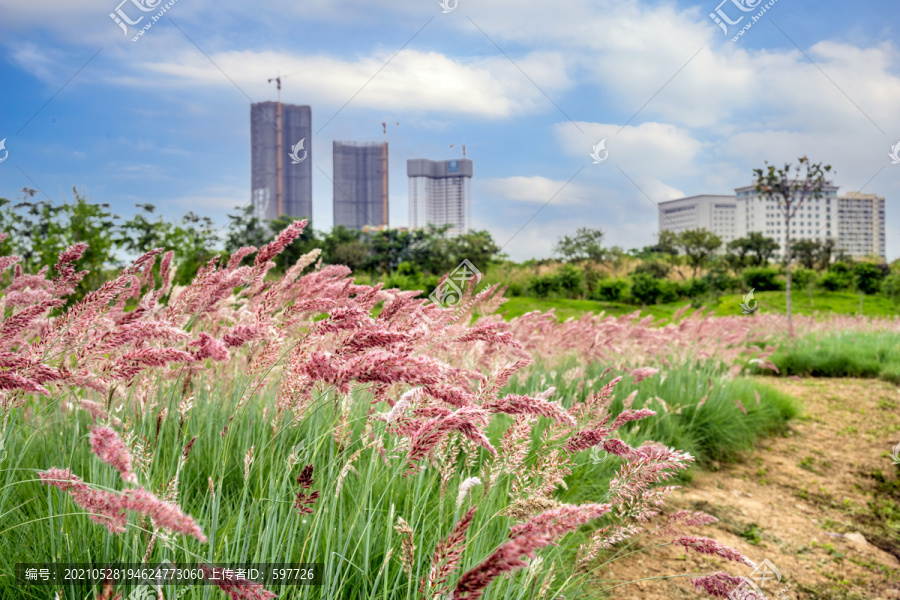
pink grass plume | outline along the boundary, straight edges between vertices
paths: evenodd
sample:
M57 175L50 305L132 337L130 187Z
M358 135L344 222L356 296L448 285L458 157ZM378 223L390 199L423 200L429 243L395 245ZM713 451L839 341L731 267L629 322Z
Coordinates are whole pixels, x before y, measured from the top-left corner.
M714 539L690 536L679 537L672 543L695 551L701 554L712 555L717 555L723 558L750 566L755 567L756 565L736 549L721 544Z
M132 471L132 456L119 436L110 427L97 427L92 432L90 441L93 452L105 463L115 468L121 475L123 480L132 484L138 483L136 476Z

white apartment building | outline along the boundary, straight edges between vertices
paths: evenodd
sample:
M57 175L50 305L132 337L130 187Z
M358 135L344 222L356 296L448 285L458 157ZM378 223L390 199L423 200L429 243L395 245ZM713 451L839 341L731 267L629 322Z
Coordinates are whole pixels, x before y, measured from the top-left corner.
M473 161L469 159L434 161L426 159L408 159L407 166L409 181L409 225L411 229L423 228L429 224L437 226L452 225L447 234L451 236L467 233L471 223L471 180L473 173Z
M778 201L761 199L757 193L753 185L734 189L738 206L738 229L741 233L740 238L750 232L760 232L776 241L780 245L779 256L783 252L786 241L786 232L783 211ZM838 187L828 180L823 188L821 198L808 198L798 207L791 220L791 240L812 239L823 241L829 238L836 238L838 233L837 204L837 195Z
M698 195L685 198L663 202L659 206L659 231L669 230L677 232L692 229L705 229L713 232L720 236L725 244L740 236L736 220L737 204L734 196L720 195Z
M886 257L885 225L885 199L875 194L865 194L858 192L849 192L838 198L838 248L855 257L874 256Z
M874 256L885 257L885 225L884 198L875 195L854 192L838 197L838 188L829 180L824 187L820 198L807 198L797 209L791 221L791 240L812 239L822 241L831 238L836 240L836 246L855 258ZM725 243L744 236L751 232L759 232L777 241L781 248L777 254L782 253L786 242L786 234L783 211L776 200L761 200L753 185L736 188L734 196L700 195L659 203L659 231L668 230L677 232L689 229L704 228L716 233Z

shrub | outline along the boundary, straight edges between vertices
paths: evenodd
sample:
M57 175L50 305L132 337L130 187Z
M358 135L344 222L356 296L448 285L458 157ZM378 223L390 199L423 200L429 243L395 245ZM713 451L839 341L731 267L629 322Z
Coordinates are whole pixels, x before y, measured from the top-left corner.
M828 271L833 273L849 275L851 271L850 267L846 263L841 261L838 261L833 263L829 266Z
M661 294L660 280L657 279L646 273L638 273L632 277L632 284L631 295L633 300L643 305L649 305L656 304Z
M665 279L668 275L671 269L670 265L661 262L655 261L653 262L645 262L637 266L632 273L632 275L642 273L648 274L658 279Z
M677 283L666 279L658 280L659 296L659 302L663 303L676 302L681 296L681 288Z
M625 296L625 293L628 288L628 281L621 279L606 278L600 280L596 283L593 295L593 299L604 301L615 302L623 300Z
M847 287L847 283L837 274L828 272L819 279L819 285L824 289L828 291L838 291Z
M564 264L556 274L559 289L571 296L579 296L583 295L583 276L581 271L570 264Z
M517 297L522 296L525 289L521 283L517 282L512 282L507 284L506 288L509 295L513 297Z
M603 275L588 262L583 269L582 276L585 289L588 295L592 295L596 287L597 282L603 278Z
M707 273L704 278L711 291L728 291L739 290L744 287L743 282L740 278L731 276L723 268L717 268Z
M892 273L883 280L881 288L883 293L894 302L895 305L900 303L900 273Z
M548 275L534 276L529 282L529 290L535 295L539 297L546 297L552 294L560 291L560 281L555 275L549 274Z
M792 284L799 288L804 288L808 286L810 282L815 282L817 278L817 274L814 270L802 268L799 268L792 272Z
M775 291L784 289L783 284L777 280L779 274L778 270L770 268L760 267L758 268L748 268L743 271L743 279L747 286L758 291Z
M694 298L708 294L710 290L710 284L708 280L704 278L690 279L681 286L681 293L688 298Z
M860 292L869 295L875 294L879 291L884 275L883 271L877 265L870 263L859 263L853 266L852 271L856 285Z

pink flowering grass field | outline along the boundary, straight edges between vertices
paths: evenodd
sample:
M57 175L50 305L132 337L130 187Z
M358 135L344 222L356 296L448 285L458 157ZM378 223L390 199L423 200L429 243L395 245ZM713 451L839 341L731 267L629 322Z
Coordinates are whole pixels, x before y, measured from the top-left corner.
M711 516L666 509L666 498L698 462L735 459L761 436L778 433L798 410L791 399L741 375L750 366L770 368L777 335L753 319L693 316L662 325L636 315L613 318L586 317L559 323L553 314L530 313L506 323L496 313L504 298L496 286L474 295L470 289L453 309L433 305L408 292L355 284L347 267L319 265L314 251L281 276L272 273L273 258L300 233L306 223L297 221L267 247L241 249L222 264L213 259L186 288L171 287L172 252L150 252L76 304L66 300L84 274L75 267L85 245L70 247L51 272L23 274L15 257L2 257L4 321L0 327L0 404L3 416L0 474L0 598L134 598L535 598L616 596L604 576L610 549L642 534L719 559L719 566L683 581L699 597L725 597L753 567L748 559L701 534ZM246 580L144 590L118 584L35 586L16 581L18 563L161 563L166 561L213 576L215 565L246 563L317 563L317 586L260 585Z

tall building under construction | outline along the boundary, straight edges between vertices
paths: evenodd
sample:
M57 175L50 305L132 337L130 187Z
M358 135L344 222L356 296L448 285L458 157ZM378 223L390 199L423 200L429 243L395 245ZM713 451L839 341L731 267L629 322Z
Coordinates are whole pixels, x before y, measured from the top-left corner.
M387 142L343 142L333 141L333 214L334 224L360 230L366 227L387 227L389 214L388 197L388 179Z
M407 172L409 179L409 228L422 228L430 224L436 226L451 225L448 235L456 235L467 233L471 224L471 180L473 173L473 161L468 159L435 161L425 159L408 159L407 164Z
M278 136L278 102L251 103L251 198L257 216L264 220L274 219L282 215L299 218L312 218L312 148L311 107L281 103L281 140L279 149Z

